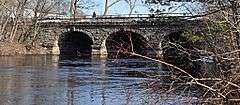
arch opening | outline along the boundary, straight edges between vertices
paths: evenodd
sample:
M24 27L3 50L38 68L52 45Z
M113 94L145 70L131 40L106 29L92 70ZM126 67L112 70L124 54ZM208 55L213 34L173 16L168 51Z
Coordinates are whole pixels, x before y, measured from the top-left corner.
M115 32L109 35L106 41L106 45L108 56L108 58L128 58L132 56L126 52L132 52L132 50L136 53L143 55L146 55L147 53L147 41L144 37L139 34L129 31L117 31L119 32Z
M194 59L199 59L199 55L197 51L193 48L195 48L194 44L190 41L188 40L186 36L184 36L184 32L180 31L179 32L175 32L168 35L164 37L164 41L162 45L163 51L163 59L167 62L183 69L187 72L194 76L198 76L200 72L200 67L199 63L194 61Z
M59 43L60 51L60 55L68 56L81 57L91 57L92 52L92 48L93 42L92 38L88 35L82 32L72 31L70 32L64 33L62 38L60 38Z

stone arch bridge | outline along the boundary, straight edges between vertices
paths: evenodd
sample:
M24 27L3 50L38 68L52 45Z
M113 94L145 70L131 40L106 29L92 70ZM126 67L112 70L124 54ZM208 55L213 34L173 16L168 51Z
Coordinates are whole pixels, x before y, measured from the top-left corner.
M168 16L150 17L109 17L87 18L88 17L80 18L60 18L39 20L38 23L42 29L40 33L44 40L43 45L53 49L53 54L76 55L85 56L83 55L113 56L120 55L120 49L125 50L133 49L135 52L149 56L155 57L161 55L162 50L161 45L163 44L164 36L174 33L179 33L189 30L194 30L196 31L201 30L202 24L201 19L193 19L187 16Z

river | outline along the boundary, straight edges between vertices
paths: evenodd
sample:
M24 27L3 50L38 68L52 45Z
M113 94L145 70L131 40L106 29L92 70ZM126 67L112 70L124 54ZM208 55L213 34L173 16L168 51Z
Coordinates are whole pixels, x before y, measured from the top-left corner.
M0 57L0 104L3 105L156 105L180 105L186 103L190 98L184 95L176 93L174 94L168 94L167 98L162 98L164 97L159 90L165 90L163 89L157 88L152 84L163 84L160 86L164 86L168 84L167 80L153 78L151 75L159 74L163 77L169 75L168 70L163 70L161 65L154 62L142 59L69 59L65 59L58 56L38 55L40 56L29 55L27 56L8 56Z

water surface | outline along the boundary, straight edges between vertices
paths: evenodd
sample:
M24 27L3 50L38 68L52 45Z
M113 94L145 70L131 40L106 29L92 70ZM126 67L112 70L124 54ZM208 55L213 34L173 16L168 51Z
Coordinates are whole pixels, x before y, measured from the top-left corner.
M152 78L151 75L157 74L168 75L168 72L161 69L161 65L154 62L142 59L63 59L58 56L50 56L44 55L42 56L28 56L0 57L0 101L1 105L153 105L157 104L160 105L164 104L169 105L179 105L185 102L180 100L185 99L184 96L175 94L171 95L171 99L160 100L159 93L150 86L157 81L158 83L167 84L166 80Z

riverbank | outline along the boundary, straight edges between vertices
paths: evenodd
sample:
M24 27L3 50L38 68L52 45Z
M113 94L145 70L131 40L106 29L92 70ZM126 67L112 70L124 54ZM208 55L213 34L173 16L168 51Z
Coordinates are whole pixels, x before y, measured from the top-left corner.
M14 43L0 42L0 56L5 56L20 55L25 55L30 54L34 55L41 54L49 54L49 51L47 50L48 49L41 46L35 46L24 44Z

